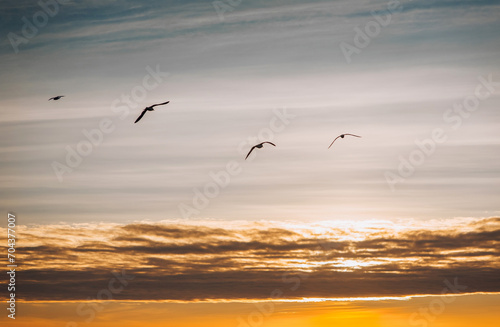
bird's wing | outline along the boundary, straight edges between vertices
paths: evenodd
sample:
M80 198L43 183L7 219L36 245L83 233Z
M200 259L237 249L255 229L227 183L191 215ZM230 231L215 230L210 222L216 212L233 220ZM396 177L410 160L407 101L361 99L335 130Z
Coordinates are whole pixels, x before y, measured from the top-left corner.
M170 101L167 101L167 102L156 104L155 104L149 107L151 107L151 108L156 106L168 104Z
M136 120L135 122L136 124L139 120L143 119L142 118L145 114L147 110L145 108L140 115Z
M362 137L357 135L351 134L345 134L343 135L348 135L360 138Z
M55 99L55 97L51 97L53 98L49 98L48 101Z
M330 148L336 140L340 137L342 136L340 135L336 137L333 141L328 148Z
M266 143L270 144L274 146L276 146L274 143L266 141L267 142L263 142L262 144Z
M254 149L257 147L255 146L254 145L248 153L245 159L246 160Z

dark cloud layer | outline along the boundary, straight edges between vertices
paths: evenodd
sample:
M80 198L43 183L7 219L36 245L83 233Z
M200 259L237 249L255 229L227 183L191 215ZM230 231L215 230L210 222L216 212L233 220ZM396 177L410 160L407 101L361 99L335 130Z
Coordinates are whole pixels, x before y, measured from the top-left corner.
M377 227L364 228L361 223L357 228L322 227L275 223L220 227L213 224L187 225L138 223L127 225L85 225L78 228L58 225L24 229L17 252L21 255L18 276L18 296L25 300L82 300L102 296L101 290L109 289L110 281L123 270L132 277L122 291L113 295L113 299L190 301L200 300L267 299L276 288L281 298L294 299L313 297L327 298L346 297L397 296L419 294L440 294L446 286L444 280L461 285L459 292L500 292L500 266L499 255L500 218L491 218L460 223L441 222L437 225L399 228L383 222ZM55 239L40 237L51 233Z

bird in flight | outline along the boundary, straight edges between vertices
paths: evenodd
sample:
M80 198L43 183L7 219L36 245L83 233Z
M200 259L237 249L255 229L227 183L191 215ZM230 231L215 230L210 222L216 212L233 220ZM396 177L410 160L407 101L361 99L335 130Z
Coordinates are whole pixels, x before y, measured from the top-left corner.
M136 120L135 123L136 123L140 120L141 120L143 116L144 116L147 111L154 111L154 107L156 106L165 105L169 103L169 101L166 102L153 105L145 108L140 115Z
M328 148L330 148L333 144L338 138L343 138L347 135L356 137L360 138L362 137L357 135L351 134L342 134L340 135L333 140L333 141Z
M255 148L260 148L258 149L262 148L265 143L272 144L270 145L276 146L276 145L270 142L266 142L268 141L264 142L263 142L252 147L248 154L247 155L245 159L246 160Z
M49 99L49 101L52 100L58 100L62 98L63 97L65 96L63 95L58 95L60 96L56 96Z

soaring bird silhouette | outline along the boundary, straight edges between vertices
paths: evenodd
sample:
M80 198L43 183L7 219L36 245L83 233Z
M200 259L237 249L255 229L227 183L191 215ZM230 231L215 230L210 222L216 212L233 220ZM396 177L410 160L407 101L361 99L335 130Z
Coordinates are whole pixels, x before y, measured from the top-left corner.
M49 99L49 101L52 100L58 100L62 98L63 97L65 96L63 95L58 95L60 96L56 96Z
M144 116L147 111L154 111L154 107L157 106L164 105L169 103L169 101L166 102L153 105L145 108L140 115L136 120L135 123L136 123L140 120L141 120L143 116Z
M263 142L252 147L248 154L247 155L245 159L246 160L254 149L256 148L260 148L259 149L263 147L263 144L267 143L272 145L275 146L276 146L276 145L270 142L266 142L268 141L264 142Z
M362 137L357 135L351 134L342 134L340 135L333 140L333 141L328 148L330 148L333 144L338 138L343 138L347 135L356 137L360 138Z

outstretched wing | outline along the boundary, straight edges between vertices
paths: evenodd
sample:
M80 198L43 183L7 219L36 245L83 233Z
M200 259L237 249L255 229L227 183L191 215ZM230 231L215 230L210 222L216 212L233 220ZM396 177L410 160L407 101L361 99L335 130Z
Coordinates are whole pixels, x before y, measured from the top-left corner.
M142 119L142 118L145 114L147 110L145 108L140 115L136 120L134 123L136 123L140 120Z
M167 102L156 104L155 104L149 107L151 107L152 108L156 106L168 104L170 101L167 101Z
M348 135L360 138L362 137L357 135L351 134L345 134L343 135Z
M245 156L245 161L247 159L252 152L256 147L257 146L253 146L249 152L248 153L246 157Z
M336 140L340 137L342 136L340 135L336 137L333 141L328 148L330 148Z
M266 141L261 143L262 144L267 143L272 145L275 146L277 146L275 144L271 142Z

